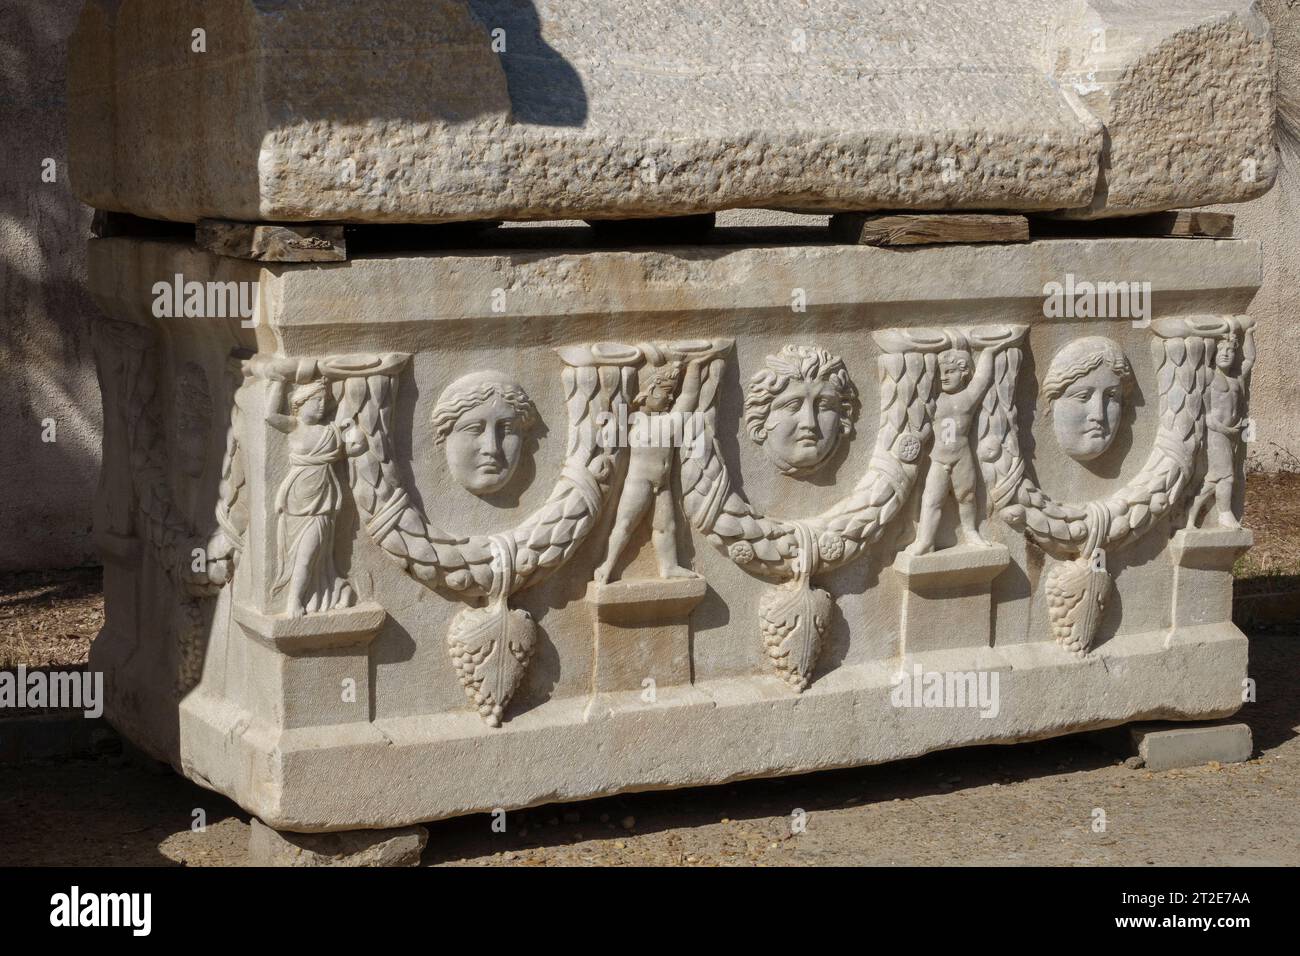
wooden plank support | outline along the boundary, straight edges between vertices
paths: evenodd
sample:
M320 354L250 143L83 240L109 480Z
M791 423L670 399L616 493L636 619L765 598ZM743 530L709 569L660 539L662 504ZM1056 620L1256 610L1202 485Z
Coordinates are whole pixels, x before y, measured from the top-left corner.
M196 225L196 241L199 246L215 254L233 258L270 262L294 263L313 262L338 262L348 260L343 225L301 224L297 225L265 224L206 219Z
M829 227L833 238L842 243L878 246L901 246L956 243L961 244L991 242L1025 242L1029 240L1029 225L1026 216L974 213L910 213L902 214L840 213L832 216Z

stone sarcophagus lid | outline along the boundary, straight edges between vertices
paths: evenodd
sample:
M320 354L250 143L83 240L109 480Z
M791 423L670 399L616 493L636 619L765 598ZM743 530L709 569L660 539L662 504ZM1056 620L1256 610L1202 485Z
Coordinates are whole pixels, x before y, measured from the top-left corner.
M711 0L650 4L604 0L89 0L71 46L71 157L80 196L97 208L173 220L416 222L666 216L733 208L1074 210L1077 216L1105 216L1250 199L1268 189L1277 169L1272 133L1274 58L1268 25L1251 0L960 0L918 9L915 0Z
M1231 566L1252 540L1239 523L1256 335L1246 310L1260 283L1260 247L1251 241L1097 237L893 249L819 242L548 249L507 229L475 248L363 253L339 262L269 262L221 255L183 235L138 232L93 240L89 259L106 440L95 531L105 560L107 619L90 662L106 674L107 716L128 738L282 831L388 828L492 809L881 762L956 746L1029 740L1139 720L1223 718L1242 704L1247 640L1231 622ZM918 22L905 3L655 5L434 0L200 3L90 0L77 34L73 61L74 181L87 203L148 218L386 223L678 214L775 203L807 209L1000 208L1104 216L1252 197L1273 178L1271 48L1267 26L1249 3L971 2Z

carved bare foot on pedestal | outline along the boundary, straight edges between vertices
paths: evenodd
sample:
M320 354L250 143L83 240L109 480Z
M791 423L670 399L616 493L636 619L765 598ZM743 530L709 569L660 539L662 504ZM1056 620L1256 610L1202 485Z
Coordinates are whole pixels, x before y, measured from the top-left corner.
M669 567L660 569L660 576L666 579L692 579L701 577L698 573L690 569L676 565Z
M613 570L613 560L608 560L596 569L593 577L594 581L599 584L604 584L608 583Z

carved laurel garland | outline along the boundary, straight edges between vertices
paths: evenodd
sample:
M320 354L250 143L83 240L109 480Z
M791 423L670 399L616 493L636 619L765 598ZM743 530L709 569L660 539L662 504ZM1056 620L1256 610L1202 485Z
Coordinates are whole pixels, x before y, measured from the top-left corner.
M120 534L141 534L180 596L175 693L183 696L201 677L207 616L202 601L215 596L229 579L241 548L247 523L247 511L238 500L246 479L238 436L243 428L236 409L232 414L223 466L221 492L216 515L219 531L207 540L190 525L176 504L169 476L169 457L159 398L160 376L156 331L131 323L106 321L93 324L93 343L106 401L120 416L129 466L131 495L135 519L126 527L105 529ZM204 571L193 570L193 553L200 548L207 556Z
M244 425L243 398L245 383L251 374L246 362L233 362L227 376L231 395L231 415L226 437L226 448L223 456L217 502L214 515L217 529L209 539L207 548L208 578L213 585L220 587L232 581L235 567L244 550L249 516L243 494L247 481L245 457L241 442Z
M318 377L334 383L339 418L353 421L367 440L367 449L349 464L349 484L367 532L380 548L425 586L446 589L471 604L457 616L448 635L449 653L466 694L486 722L498 727L534 651L536 630L526 612L509 607L509 597L563 565L584 541L610 498L620 450L602 445L600 421L633 395L639 367L672 361L700 363L699 409L706 434L701 454L679 456L683 506L693 526L741 568L778 583L760 602L760 623L765 649L774 669L797 691L807 687L834 607L830 595L812 586L812 577L860 557L908 503L933 432L939 355L947 349L992 350L993 379L981 400L975 434L990 509L1058 559L1045 581L1054 636L1066 647L1082 655L1090 649L1110 582L1104 549L1129 545L1190 493L1204 440L1206 400L1214 339L1236 333L1232 320L1217 317L1164 319L1152 327L1160 422L1153 451L1138 474L1113 495L1081 505L1057 503L1036 486L1021 453L1015 397L1025 325L878 331L881 424L869 465L852 492L820 515L795 521L758 514L731 481L716 435L717 394L732 342L723 340L633 345L606 343L558 348L569 421L564 467L542 506L512 529L490 535L458 536L432 526L413 501L394 456L391 434L399 378L411 360L409 354L363 355L317 360L253 359L253 374L302 382ZM218 517L223 535L240 542L244 532L233 517L243 482L236 421L229 437ZM151 427L147 421L132 425L137 432Z
M339 416L354 420L368 440L369 449L350 463L350 481L356 502L370 537L411 575L429 587L442 586L467 599L488 598L501 571L493 560L493 535L457 536L433 527L412 501L394 458L390 431L399 375L410 356L386 356L384 368L365 372L346 372ZM506 534L512 561L512 593L537 581L562 564L575 551L590 530L609 493L616 449L600 448L592 419L626 396L636 355L594 356L587 366L567 365L562 376L570 419L566 460L551 494L539 509ZM342 369L321 364L326 377L339 375Z
M489 725L498 726L510 698L524 674L533 644L531 619L523 612L510 609L508 600L512 593L538 582L569 559L592 529L610 494L618 450L600 445L597 417L626 402L643 352L632 346L600 345L559 350L565 366L561 375L569 417L565 461L556 484L541 507L513 529L493 535L458 536L434 527L414 504L395 460L390 433L399 375L409 362L409 355L359 356L320 362L320 374L343 382L338 416L355 421L367 440L368 450L350 462L349 477L355 502L370 537L411 576L430 587L443 587L466 600L488 599L488 607L467 609L453 622L448 648L466 693Z
M681 476L685 510L695 528L738 565L755 574L787 583L765 597L760 610L760 624L774 667L799 691L807 686L829 618L830 596L810 587L811 574L837 568L859 557L900 513L912 494L923 452L933 433L933 406L939 353L954 347L1009 347L996 357L1000 374L989 392L999 389L1012 400L1019 363L1018 344L1027 326L1009 325L960 330L914 329L879 331L873 336L882 353L878 360L881 398L880 426L870 464L852 492L819 516L794 521L760 515L732 484L716 436L716 391L722 359L718 357L700 397L709 441L702 456L683 456Z
M1213 340L1234 334L1232 320L1218 316L1166 318L1153 323L1151 348L1159 399L1159 426L1151 453L1141 470L1121 488L1104 499L1079 505L1053 501L1027 474L1019 446L1015 404L1003 389L990 389L980 430L990 449L1000 450L996 457L981 457L992 510L1061 562L1050 569L1045 583L1054 637L1067 648L1081 655L1090 651L1112 579L1105 568L1105 550L1130 546L1193 490L1192 485L1204 439L1207 387L1212 370Z

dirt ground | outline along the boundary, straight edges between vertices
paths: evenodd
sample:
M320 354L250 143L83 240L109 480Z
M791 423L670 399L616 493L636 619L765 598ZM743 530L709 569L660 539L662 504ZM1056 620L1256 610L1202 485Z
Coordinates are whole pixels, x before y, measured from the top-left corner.
M86 664L90 643L103 624L102 572L97 567L64 571L21 572L0 575L0 669L10 669L22 663L30 667L76 667Z
M1293 690L1300 667L1300 621L1251 633L1251 670L1259 696L1238 715L1254 732L1255 756L1248 763L1161 772L1133 769L1088 735L1009 747L966 748L887 765L698 789L629 795L509 814L506 833L493 833L489 816L476 816L432 824L424 864L494 866L625 865L1300 865L1300 695ZM0 865L238 866L246 862L248 816L224 798L120 755L0 767ZM80 665L101 618L97 571L0 576L0 667L16 664ZM1238 568L1239 582L1300 580L1300 475L1251 479L1246 522L1257 534L1250 564ZM1096 829L1097 809L1105 812L1105 829ZM802 832L791 832L795 819L807 820Z

